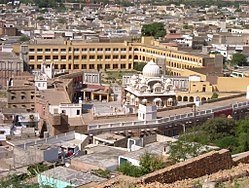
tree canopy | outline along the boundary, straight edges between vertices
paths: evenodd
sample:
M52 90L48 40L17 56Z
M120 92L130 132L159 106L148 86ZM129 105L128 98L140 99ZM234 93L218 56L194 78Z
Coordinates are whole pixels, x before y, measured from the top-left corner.
M216 117L218 118L211 119L207 121L203 124L200 126L189 129L186 130L188 131L184 134L180 135L179 139L183 141L190 142L197 142L201 144L210 145L215 145L221 148L225 148L229 149L234 153L244 152L249 150L249 117L246 118L242 120L236 121L232 119L224 117Z
M131 162L126 162L120 165L119 169L118 170L124 174L125 175L126 175L134 177L139 177L159 169L163 168L165 165L163 161L160 157L150 154L146 152L145 154L140 157L140 166L135 166L130 163Z
M248 64L246 56L242 53L237 53L233 54L231 62L231 64L236 65L243 66L247 66Z
M19 41L24 42L29 40L31 39L27 36L25 35L21 35L23 36L20 36Z
M166 31L164 27L164 24L162 23L154 22L154 23L143 25L142 30L141 29L142 36L153 36L155 38L164 37L166 35Z

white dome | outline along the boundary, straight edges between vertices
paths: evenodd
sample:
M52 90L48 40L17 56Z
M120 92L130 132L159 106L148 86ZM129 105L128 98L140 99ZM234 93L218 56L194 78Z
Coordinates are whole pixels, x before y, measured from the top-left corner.
M143 69L143 76L146 77L160 77L161 73L160 72L160 68L156 63L151 60L151 61L146 64Z
M143 85L144 84L146 84L146 80L144 79L142 79L140 83Z

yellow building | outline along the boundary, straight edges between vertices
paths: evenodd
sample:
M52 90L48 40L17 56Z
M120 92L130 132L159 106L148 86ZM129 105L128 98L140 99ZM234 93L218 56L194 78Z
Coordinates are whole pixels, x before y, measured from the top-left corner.
M52 61L56 69L79 70L85 69L87 70L94 69L98 70L105 69L112 69L116 70L123 69L133 69L134 64L141 63L145 63L152 59L154 62L161 62L160 65L165 67L170 74L175 75L185 75L184 73L186 69L205 68L213 67L220 72L221 71L223 59L220 55L212 56L181 51L176 47L168 44L162 44L150 37L142 37L141 42L139 43L126 42L120 43L89 43L66 41L62 44L53 44L52 42L47 44L41 44L37 43L31 44L14 45L14 53L23 55L21 56L26 60L31 69L40 69L42 63L45 62L49 65Z

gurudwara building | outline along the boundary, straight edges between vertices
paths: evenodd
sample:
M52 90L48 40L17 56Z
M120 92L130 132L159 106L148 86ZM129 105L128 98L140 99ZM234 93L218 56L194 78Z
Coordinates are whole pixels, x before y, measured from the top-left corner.
M151 61L146 64L143 69L142 74L136 75L131 76L127 81L127 86L124 91L123 103L130 113L140 105L138 104L149 105L155 105L159 108L172 106L176 105L176 90L186 90L188 86L188 77L184 78L164 76L161 73L161 69L156 63L151 60Z

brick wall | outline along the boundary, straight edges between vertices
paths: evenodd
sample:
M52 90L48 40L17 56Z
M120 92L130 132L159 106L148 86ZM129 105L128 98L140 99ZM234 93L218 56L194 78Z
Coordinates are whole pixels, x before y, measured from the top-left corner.
M228 150L223 149L219 151L213 151L208 153L186 161L163 169L150 174L146 175L141 178L141 181L145 183L149 183L157 181L161 183L171 183L180 180L191 178L196 178L204 175L213 173L219 171L219 170L228 169L232 167L233 163L230 153Z

